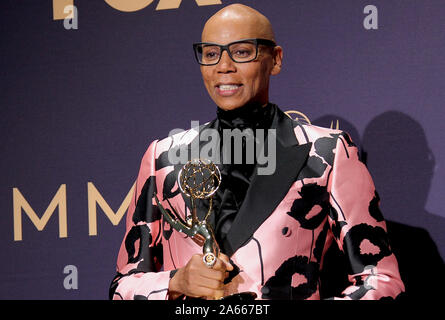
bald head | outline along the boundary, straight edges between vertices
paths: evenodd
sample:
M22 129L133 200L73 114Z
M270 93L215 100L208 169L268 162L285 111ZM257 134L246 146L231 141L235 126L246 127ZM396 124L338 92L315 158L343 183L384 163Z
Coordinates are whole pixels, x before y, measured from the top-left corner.
M216 32L219 36L223 35L229 38L234 30L239 34L239 38L262 38L275 41L275 39L271 23L265 16L253 8L240 4L232 4L221 9L210 18L209 18L204 27L202 34L202 42L212 42Z

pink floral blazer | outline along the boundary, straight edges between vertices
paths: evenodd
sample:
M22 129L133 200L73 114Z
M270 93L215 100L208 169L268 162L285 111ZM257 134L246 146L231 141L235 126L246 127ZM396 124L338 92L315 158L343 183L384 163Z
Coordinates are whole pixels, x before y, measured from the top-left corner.
M379 198L368 170L358 157L358 150L345 132L300 123L291 119L278 109L273 126L276 130L276 145L277 159L275 173L271 175L258 175L254 177L241 207L227 236L228 248L225 253L237 267L237 272L225 286L225 294L248 291L256 292L258 299L320 299L320 276L325 253L334 240L348 259L349 265L348 274L349 284L336 299L366 299L395 298L405 289L399 274L397 261L388 242L385 221L379 209ZM126 232L117 258L117 273L110 286L110 299L168 299L168 284L176 269L183 267L194 253L202 253L202 249L192 239L170 227L158 209L154 197L155 192L165 208L169 208L168 200L180 215L185 216L185 212L190 209L190 203L178 188L176 177L181 166L170 164L167 156L170 149L185 145L189 147L198 136L198 129L192 129L151 143L142 159L133 199L126 217ZM199 129L211 126L212 121Z

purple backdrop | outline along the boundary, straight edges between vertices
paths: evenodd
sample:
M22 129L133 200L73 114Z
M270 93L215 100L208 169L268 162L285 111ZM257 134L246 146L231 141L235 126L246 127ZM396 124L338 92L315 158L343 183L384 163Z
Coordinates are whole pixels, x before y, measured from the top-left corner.
M214 117L215 107L203 87L200 72L192 54L191 43L200 40L202 23L222 5L198 6L194 0L184 0L178 9L156 10L159 0L136 12L124 12L114 9L102 0L74 0L78 15L78 29L65 29L64 20L53 20L53 4L61 1L1 0L0 5L0 152L0 227L2 284L0 294L1 299L106 299L124 229L124 218L116 227L97 204L97 235L90 235L89 213L96 204L89 204L88 182L93 184L114 213L118 210L134 182L141 158L151 140L166 136L172 128L190 128L190 120L208 121ZM348 131L360 147L380 193L382 209L386 218L409 230L424 230L431 239L421 246L411 234L402 232L399 240L412 254L400 266L405 268L418 250L433 250L435 245L443 258L445 254L445 196L444 104L445 98L445 3L441 0L399 0L275 1L265 0L235 1L221 0L224 5L239 2L252 6L268 16L274 26L278 42L284 49L284 67L282 73L272 79L271 100L286 110L300 110L314 123L328 126L339 119L339 127ZM31 220L25 201L40 219L50 203L60 203L40 232ZM364 8L371 3L378 9L378 29L366 29ZM66 237L59 237L59 213L66 204ZM77 289L73 288L75 272L63 272L68 264L77 268ZM59 202L52 200L61 185L66 187L66 195L60 194ZM18 220L22 221L22 227L15 230ZM17 240L20 229L23 240Z

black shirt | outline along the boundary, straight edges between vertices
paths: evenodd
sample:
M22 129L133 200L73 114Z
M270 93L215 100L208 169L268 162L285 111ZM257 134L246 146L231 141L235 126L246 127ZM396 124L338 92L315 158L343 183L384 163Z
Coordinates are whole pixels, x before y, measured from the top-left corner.
M245 155L246 145L246 139L243 138L242 148L244 156L241 163L235 165L233 157L233 143L229 144L232 148L232 158L230 163L222 163L218 166L220 169L222 178L220 186L213 198L213 212L210 217L210 222L214 228L215 236L222 252L224 253L225 243L227 234L236 215L240 209L252 179L256 165L256 156L253 163L248 162ZM274 118L276 115L277 106L270 103L263 107L257 104L253 105L247 105L233 110L227 111L218 108L215 122L215 126L220 133L221 153L221 163L224 159L223 152L228 143L222 139L224 129L232 130L238 129L244 132L251 132L255 137L256 129L265 129L264 139L267 139L267 129L270 129ZM226 142L226 146L222 145Z

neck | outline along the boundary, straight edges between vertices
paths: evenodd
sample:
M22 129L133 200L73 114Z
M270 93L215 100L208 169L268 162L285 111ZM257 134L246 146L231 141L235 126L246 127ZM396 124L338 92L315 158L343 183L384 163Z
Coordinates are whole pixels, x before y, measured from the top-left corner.
M251 103L235 109L231 110L224 110L218 107L217 110L217 116L223 128L240 128L238 129L251 128L253 129L258 128L265 128L270 126L270 123L273 116L272 104L268 103L264 104L256 103Z

